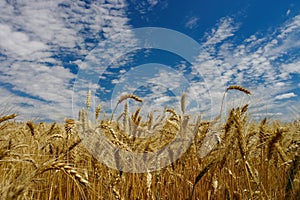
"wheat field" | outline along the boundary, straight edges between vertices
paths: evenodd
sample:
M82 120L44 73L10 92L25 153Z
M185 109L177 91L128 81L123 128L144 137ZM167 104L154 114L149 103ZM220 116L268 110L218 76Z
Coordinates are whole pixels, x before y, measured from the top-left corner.
M0 116L0 199L75 199L85 199L89 200L104 199L228 199L297 199L300 195L300 157L299 153L300 137L300 122L286 123L264 119L259 122L249 121L248 110L248 104L231 109L223 123L221 114L215 120L205 121L198 117L194 121L185 111L185 95L181 95L181 112L166 107L158 117L151 111L147 117L142 117L140 113L141 107L131 114L128 108L130 100L140 104L142 99L132 94L128 94L120 97L115 109L119 106L124 106L122 115L114 116L115 112L108 116L102 117L101 105L97 106L95 114L96 122L89 121L90 95L88 95L86 108L80 111L78 119L66 119L65 123L23 122L15 121L17 114ZM119 148L129 152L155 152L172 141L177 133L192 132L194 136L186 152L173 163L158 170L141 173L132 173L110 168L101 162L86 148L80 135L92 133L100 130L115 145ZM247 95L251 95L250 91L239 86L230 86L224 93L224 97L229 90L236 90ZM148 133L156 133L146 139L138 136ZM95 145L99 142L90 138L90 145ZM170 152L170 156L174 156L174 152Z

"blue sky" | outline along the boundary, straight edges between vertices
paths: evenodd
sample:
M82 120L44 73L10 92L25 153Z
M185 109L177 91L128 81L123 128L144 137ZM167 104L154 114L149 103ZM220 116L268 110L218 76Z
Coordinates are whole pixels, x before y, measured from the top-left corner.
M93 88L93 105L102 104L104 109L108 112L119 96L129 91L141 96L145 101L143 105L145 113L156 108L160 108L166 105L177 108L181 92L187 92L187 105L189 113L200 113L205 117L218 115L224 90L228 85L237 84L250 89L254 95L249 97L237 92L230 92L226 99L226 108L250 103L250 116L255 119L266 117L285 120L299 119L300 101L300 1L284 0L272 1L246 0L242 1L236 0L188 0L184 1L174 0L119 0L77 1L66 0L38 1L31 0L25 1L16 0L14 1L0 1L0 102L2 113L17 112L21 120L35 119L51 121L55 120L60 121L75 114L85 100L86 88ZM136 39L130 35L134 29L144 27L155 27L166 28L182 34L196 41L202 50L196 53L195 62L191 63L179 56L161 49L146 49L138 51L131 51ZM105 72L99 74L100 66L87 66L96 72L97 84L86 82L83 90L76 88L86 68L87 60L92 60L95 47L101 54L101 58L112 59L108 66L101 66ZM110 38L116 36L114 45L109 47L105 46ZM163 35L162 41L167 40L168 35ZM132 79L139 76L141 79Z

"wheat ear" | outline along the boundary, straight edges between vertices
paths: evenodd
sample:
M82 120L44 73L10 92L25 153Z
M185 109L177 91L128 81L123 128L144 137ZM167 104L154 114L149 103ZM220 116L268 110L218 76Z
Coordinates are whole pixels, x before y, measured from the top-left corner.
M233 90L237 90L242 92L248 95L251 95L251 92L247 89L243 88L242 86L236 85L232 85L228 87L225 91L223 95L222 101L221 105L220 114L219 116L221 117L222 115L223 107L225 96L226 95L228 91Z
M86 104L87 109L89 110L91 103L90 105L91 99L91 90L89 89L87 93Z
M12 115L7 115L0 118L0 123L1 123L8 120L15 118L17 115L18 114L10 114Z
M111 121L112 121L113 117L118 105L124 101L124 100L129 99L129 98L134 100L138 102L143 102L142 99L137 96L133 94L126 94L122 96L121 96L118 101L112 113L111 117Z
M96 121L97 120L99 116L101 109L101 105L100 104L96 107L95 116Z
M30 130L32 136L36 135L35 134L35 128L33 122L29 121L26 123L26 124Z
M229 86L226 90L227 93L229 90L238 90L245 93L246 94L251 95L251 92L250 91L246 89L241 86L237 85L233 85Z

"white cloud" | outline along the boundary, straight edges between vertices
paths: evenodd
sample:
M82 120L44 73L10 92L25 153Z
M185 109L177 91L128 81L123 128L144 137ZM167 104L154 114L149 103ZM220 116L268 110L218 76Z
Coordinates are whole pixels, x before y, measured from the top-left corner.
M72 81L77 76L63 66L63 62L56 56L79 56L79 58L71 63L79 65L81 70L88 69L82 59L86 54L92 60L98 57L89 53L95 46L95 42L87 42L91 40L101 41L114 35L112 48L107 48L100 42L96 52L104 59L116 58L134 46L135 42L127 24L129 20L125 14L126 4L123 0L111 0L104 3L98 1L90 4L83 2L76 2L69 0L41 1L37 2L32 0L24 1L17 1L13 5L4 1L0 1L1 12L0 19L0 53L7 57L1 60L0 77L1 83L10 85L0 89L2 95L1 100L5 105L9 102L12 107L16 108L21 115L38 117L46 119L59 120L71 115L72 103ZM288 99L291 105L295 105L298 97L292 89L300 85L292 76L300 73L300 56L295 55L294 51L299 51L300 14L280 26L273 32L267 32L263 34L253 34L237 45L235 39L239 26L232 17L223 17L211 31L207 32L200 45L206 49L199 53L197 60L193 65L191 75L199 73L205 81L190 81L187 90L189 96L200 102L199 109L203 115L218 114L225 88L231 84L241 85L251 90L253 97L249 97L239 93L230 93L226 99L226 105L237 105L251 100L252 112L263 113L267 109L276 116L279 112L281 117L288 117L287 112L281 111L290 105L277 100ZM167 89L171 90L182 86L181 78L185 70L184 68L178 73L162 72L147 82L164 85L166 88L153 87L151 91L157 104L149 105L151 109L157 105L174 99L162 95ZM145 1L131 1L141 13L146 12L161 5L161 1L151 0ZM184 26L191 28L197 26L199 18L191 17ZM86 91L82 88L77 94L85 100ZM281 59L285 57L289 58L290 52L292 56L283 63ZM106 107L110 107L110 102L101 102ZM4 96L9 96L12 100L3 99ZM124 70L119 70L121 75L126 74ZM113 82L122 84L122 79ZM101 70L104 66L97 66L97 70ZM86 87L95 87L95 85L86 85ZM107 90L101 85L101 90ZM127 88L132 91L137 88ZM25 97L19 93L26 93ZM229 95L236 95L232 99Z
M217 73L207 79L206 86L219 86L218 88L208 90L213 91L212 98L214 102L214 107L219 108L224 90L221 86L235 84L243 86L251 90L252 94L251 103L252 112L258 112L267 108L275 113L282 113L281 118L289 118L287 112L281 111L290 106L274 101L277 99L285 99L293 97L297 97L295 93L286 91L291 91L298 84L297 79L292 79L292 74L300 74L300 56L293 54L293 51L299 51L300 45L296 42L300 40L298 35L300 28L300 15L294 17L289 21L283 24L273 32L263 34L255 34L246 39L241 43L238 44L234 41L238 27L232 18L223 18L212 31L207 33L203 44L208 52L203 52L198 56L198 60L196 66L207 77L212 73L210 69L217 69L221 73L220 77L216 77ZM217 114L218 109L212 112ZM285 61L281 61L284 55ZM294 56L289 57L290 53ZM277 96L275 100L274 97Z
M34 58L35 53L39 52L38 56L43 54L43 50L47 49L47 45L40 41L35 41L30 39L27 34L24 33L19 31L13 31L9 25L5 24L0 24L0 49L3 49L6 54L6 55L13 56L17 58L28 59L28 57Z
M297 95L295 93L291 92L292 93L287 93L276 96L275 99L279 100L293 98L291 97L296 97Z
M219 43L229 38L230 37L234 36L234 33L237 29L237 27L238 26L234 25L234 21L233 19L229 17L226 17L221 19L216 29L212 29L212 32L207 35L207 38L205 43L204 44L205 46L214 45Z
M300 74L300 60L298 61L286 64L283 64L280 68L282 69L280 69L282 73L286 73L288 74L292 73L296 73Z
M132 4L136 11L137 11L141 14L145 14L153 10L155 9L153 8L158 8L160 10L164 10L168 5L168 1L166 0L130 0L129 2Z
M148 0L148 4L149 3L153 6L157 5L158 4L158 0Z
M192 17L189 19L188 20L185 24L185 27L191 29L195 28L198 24L199 20L199 18L197 17Z
M1 12L0 19L0 52L5 58L0 60L1 64L0 73L0 83L5 85L1 90L2 94L0 99L4 105L9 104L18 111L23 118L37 117L41 119L61 120L72 115L72 96L73 92L72 81L77 76L68 69L64 67L61 57L76 56L81 58L87 54L98 43L88 42L87 38L96 41L100 41L117 33L122 33L126 31L130 28L127 24L128 20L125 14L126 3L121 0L112 0L105 3L99 1L91 3L80 1L76 2L69 0L37 1L32 0L24 1L18 0L11 3L8 1L0 1ZM72 64L80 64L83 62L79 59ZM3 96L9 96L12 100L4 99ZM119 52L117 48L111 54ZM81 93L86 96L86 90ZM103 36L98 35L102 30ZM121 36L118 40L122 40Z

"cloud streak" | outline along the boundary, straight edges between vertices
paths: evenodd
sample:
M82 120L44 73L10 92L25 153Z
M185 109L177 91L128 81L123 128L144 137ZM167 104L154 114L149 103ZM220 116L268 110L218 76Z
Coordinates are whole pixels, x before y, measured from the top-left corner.
M87 58L91 60L99 58L91 56L91 52L98 44L98 53L103 59L118 58L135 45L135 37L131 35L129 21L126 12L126 1L112 0L103 3L99 2L87 3L68 0L62 1L41 1L37 2L31 0L27 1L17 1L14 5L1 0L0 5L3 11L0 16L0 91L3 95L1 101L5 105L9 102L10 106L25 118L37 118L60 121L65 117L72 117L72 104L73 84L77 77L77 69L83 70L88 67L83 60ZM299 90L300 58L295 52L299 51L300 15L296 15L289 20L272 31L265 30L264 34L256 33L240 40L239 29L241 25L234 17L223 17L218 22L200 41L203 51L199 52L196 61L190 66L177 67L178 74L162 70L155 76L144 82L153 86L145 97L154 100L145 106L152 109L157 105L176 100L181 98L166 96L169 88L175 90L181 86L181 76L201 77L195 80L191 78L185 89L189 98L187 105L191 111L200 112L204 116L217 115L220 109L222 97L226 86L234 84L242 85L252 91L253 97L231 92L226 100L228 107L250 102L253 116L258 118L266 115L267 109L276 116L289 120L287 105L294 108L299 100ZM117 85L124 84L130 92L137 88L127 87L122 78L127 74L126 70L119 68L120 61L110 67L119 75L112 80L108 79L109 75L115 75L110 71L106 71L107 76L96 74L107 66L95 66L95 76L101 76L100 85L86 86L110 91L114 88L105 88L102 84L106 81ZM198 18L191 18L185 25L188 29L197 26ZM103 42L109 37L114 37L110 48L106 48ZM146 2L152 9L161 3L155 0ZM141 2L135 2L135 6L143 13L151 11L140 8ZM109 108L111 102L105 102L101 99L102 106ZM202 103L195 110L193 99ZM78 95L84 98L87 91L81 90ZM124 63L130 62L130 58L125 58ZM168 85L163 89L158 85Z
M57 1L15 1L12 3L5 1L0 2L1 11L0 20L0 60L1 64L0 73L0 84L3 95L12 98L11 105L20 115L19 119L40 116L41 119L57 120L61 120L65 117L71 117L72 113L72 98L73 82L77 75L70 71L93 49L98 42L112 35L123 31L129 29L124 9L126 6L125 2L117 0L110 0L105 3L97 2L92 3L55 0ZM73 59L73 63L63 60L68 58ZM73 64L73 68L68 67L69 64Z
M275 97L275 99L279 100L293 98L291 97L296 97L297 95L293 92L290 93L282 94Z

